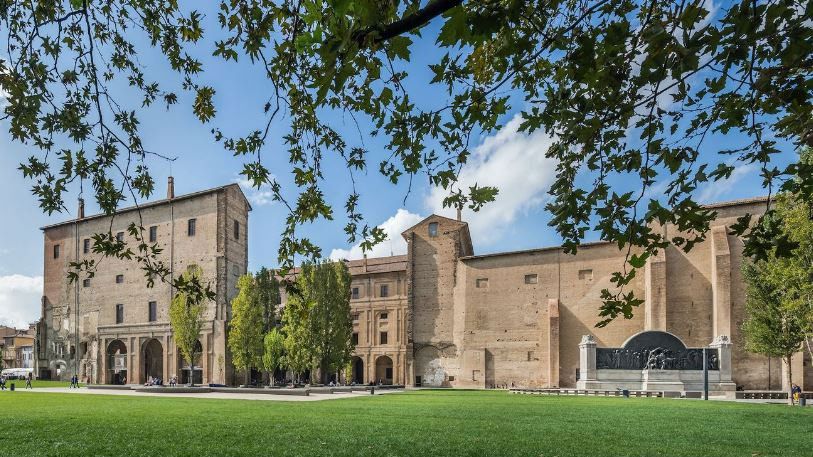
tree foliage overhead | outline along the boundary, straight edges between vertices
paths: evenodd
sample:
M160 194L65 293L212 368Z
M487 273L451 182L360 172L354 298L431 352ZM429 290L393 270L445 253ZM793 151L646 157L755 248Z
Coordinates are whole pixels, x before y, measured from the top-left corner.
M10 94L3 112L11 137L37 151L20 166L45 212L62 210L68 186L87 181L104 211L113 212L125 197L148 197L155 188L147 159L167 154L146 148L138 129L140 107L156 104L173 106L187 94L195 117L212 126L213 137L229 152L246 160L242 174L256 185L269 184L275 197L289 210L278 254L285 273L292 267L295 256L318 257L321 249L295 230L303 224L336 217L325 193L324 157L335 154L345 160L350 179L372 167L395 183L420 176L449 191L444 205L478 209L494 199L499 189L475 185L461 189L456 180L471 154L470 139L500 129L509 113L520 111L523 132L542 130L556 139L546 154L559 163L548 209L568 251L573 253L590 230L628 250L628 264L612 278L615 288L603 291L602 324L618 316L630 317L642 300L626 288L649 257L671 244L687 250L704 238L716 213L700 205L692 193L701 185L730 177L737 165L759 165L767 192L787 190L810 202L813 191L812 167L797 163L781 167L775 159L781 145L813 145L811 105L813 54L813 0L725 1L710 15L704 0L621 0L219 0L216 30L204 30L196 3L139 1L97 2L84 0L0 1L0 28L7 33L7 55L0 57L0 89ZM267 76L270 89L258 107L259 125L244 132L223 132L217 125L216 88L207 81L202 52L229 62L249 61ZM281 188L262 158L271 141L268 133L276 124L283 128L295 190ZM446 95L423 103L411 91L418 70L414 44L418 39L434 41L441 53L429 65L432 89ZM359 211L360 195L354 190L344 200L347 239L368 248L386 236L379 228L368 227ZM137 61L145 46L132 37L141 35L162 54L179 77L174 87L157 81ZM761 229L749 234L750 219L744 216L732 230L748 236L747 254L763 258L775 247L773 233ZM323 120L326 113L344 113L358 125L359 137L345 135ZM746 140L721 151L706 144L710 136L735 133ZM116 82L125 80L141 104L127 105L117 96ZM167 273L148 250L143 254L146 274ZM383 138L385 151L368 151L363 140L367 135ZM124 248L97 238L98 251L117 256ZM675 225L681 234L668 236L651 228L654 223ZM618 183L641 182L637 189L615 188ZM646 191L657 183L665 189L654 197Z

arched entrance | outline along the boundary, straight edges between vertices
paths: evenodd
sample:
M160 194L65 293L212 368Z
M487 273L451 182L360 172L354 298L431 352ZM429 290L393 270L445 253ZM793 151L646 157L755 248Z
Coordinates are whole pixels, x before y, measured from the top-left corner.
M364 365L363 360L359 357L353 357L352 362L352 382L359 384L364 384Z
M201 342L198 340L195 345L194 352L195 365L190 367L189 363L183 356L180 350L178 350L178 355L180 371L180 383L185 384L189 384L191 379L194 384L203 384L202 373L201 358L203 350Z
M387 356L381 356L376 359L375 367L376 365L376 371L375 369L376 377L375 382L380 383L385 385L389 385L393 384L393 363L391 358Z
M160 341L153 338L143 344L142 353L143 368L142 369L142 382L146 382L150 377L165 380L163 368L163 347Z
M127 358L127 349L125 343L120 340L114 340L109 343L106 351L107 359L107 372L106 383L111 384L122 385L128 383Z

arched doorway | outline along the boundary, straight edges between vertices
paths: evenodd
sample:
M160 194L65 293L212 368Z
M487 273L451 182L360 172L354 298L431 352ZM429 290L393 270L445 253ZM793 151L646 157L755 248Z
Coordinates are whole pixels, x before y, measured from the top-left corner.
M106 351L107 359L107 376L106 383L111 384L122 385L128 383L127 358L127 349L125 343L120 340L114 340L109 343Z
M142 351L142 357L143 365L142 374L143 378L142 381L146 382L150 377L165 380L163 368L163 347L160 341L153 338L144 343Z
M393 363L391 358L387 356L381 356L376 359L376 371L375 369L376 377L375 382L378 383L379 382L385 385L389 385L393 384Z
M357 384L364 384L364 365L363 360L359 357L353 357L352 362L352 381Z
M203 350L201 342L198 340L195 345L194 352L195 365L190 367L189 363L183 356L180 350L178 350L178 355L180 371L180 382L183 384L189 384L191 379L194 384L203 384L201 360Z

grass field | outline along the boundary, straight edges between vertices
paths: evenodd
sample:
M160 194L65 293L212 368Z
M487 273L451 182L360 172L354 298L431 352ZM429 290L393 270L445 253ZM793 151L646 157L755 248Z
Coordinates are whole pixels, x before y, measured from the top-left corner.
M810 456L813 431L813 408L690 400L520 396L497 391L477 392L455 391L414 391L316 402L292 402L136 397L42 393L0 393L0 414L13 419L13 426L0 426L0 455L94 456L355 456L413 455L418 456L736 456Z

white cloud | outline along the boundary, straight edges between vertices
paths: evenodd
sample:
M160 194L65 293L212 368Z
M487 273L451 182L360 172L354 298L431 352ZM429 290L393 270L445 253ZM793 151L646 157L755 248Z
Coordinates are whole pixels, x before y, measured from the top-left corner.
M496 134L488 137L476 148L463 168L459 177L459 187L465 192L475 183L479 186L493 186L500 189L496 199L476 212L463 208L463 219L469 223L474 243L487 245L498 240L518 216L542 205L546 199L546 194L556 175L556 160L544 156L554 140L539 129L530 134L517 131L522 119L520 115L516 115ZM456 217L456 210L452 208L443 208L442 203L448 192L436 187L431 190L425 203L429 211L452 218Z
M257 207L267 205L274 203L272 190L270 184L262 184L259 189L254 186L252 181L244 178L239 178L234 181L237 182L252 205ZM273 180L274 176L270 176L268 180Z
M732 190L745 177L759 168L756 164L743 164L736 167L732 173L727 179L723 179L715 182L708 182L703 188L699 189L697 200L702 203L713 203L718 201Z
M378 226L384 230L388 236L387 240L374 246L372 250L367 253L368 257L384 257L392 254L397 255L405 254L407 250L407 245L401 234L405 230L413 226L422 220L422 216L412 213L407 210L402 208L397 210L397 213ZM363 257L363 253L360 244L356 244L349 249L333 249L329 257L333 260L345 259L350 260L359 259Z
M27 328L28 324L40 318L43 276L32 277L15 274L7 276L0 276L0 323L14 326L18 328Z

